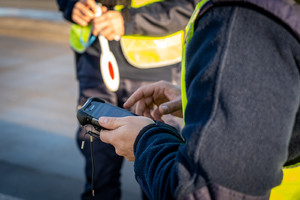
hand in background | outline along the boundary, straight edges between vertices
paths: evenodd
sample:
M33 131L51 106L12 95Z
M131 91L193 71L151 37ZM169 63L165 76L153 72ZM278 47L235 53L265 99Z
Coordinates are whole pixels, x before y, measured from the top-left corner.
M103 142L111 144L115 147L116 154L120 156L124 156L128 161L135 161L134 150L134 144L137 136L142 129L146 126L150 124L154 123L154 121L148 118L140 116L131 116L129 117L116 118L108 117L101 117L99 120L99 124L103 127L110 130L101 130L100 134L100 138Z
M72 20L76 23L82 26L87 26L89 22L93 19L97 10L97 5L95 1L93 0L80 0L75 4L73 9L72 12Z
M180 88L166 81L161 81L141 87L128 98L124 105L124 108L129 108L136 104L136 114L145 116L155 120L163 121L162 116L167 114L171 114L178 117L182 117L182 111L181 92Z
M116 11L110 10L106 12L102 12L102 15L93 19L92 21L93 25L93 35L98 35L100 34L109 40L113 40L120 37L120 36L124 35L125 31L124 24L124 20L122 14L118 11Z

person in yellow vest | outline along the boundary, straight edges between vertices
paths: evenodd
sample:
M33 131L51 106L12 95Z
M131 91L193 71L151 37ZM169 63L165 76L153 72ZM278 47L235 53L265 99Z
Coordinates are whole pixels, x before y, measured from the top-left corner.
M300 1L276 0L257 1L253 0L234 1L218 0L204 0L198 4L189 22L185 39L182 70L182 89L168 82L162 81L139 88L123 105L126 109L137 103L136 114L148 116L141 116L118 118L101 117L99 121L100 125L111 130L101 130L101 140L114 146L118 154L133 162L136 177L149 199L209 200L300 200L300 194L300 25ZM166 113L184 117L185 125L180 135L173 127L162 122L161 117Z
M112 1L114 0L100 1L106 5L100 11L94 0L57 0L60 9L67 20L73 23L70 34L70 44L75 53L76 69L76 75L79 82L79 92L78 107L82 106L89 97L99 97L114 105L121 106L125 101L139 86L161 80L180 82L181 45L183 37L182 31L186 25L195 7L194 1L171 0L154 2L158 0L133 0L128 7L128 0ZM81 199L94 199L115 200L121 198L120 181L120 174L123 158L115 154L114 147L98 140L94 142L95 169L94 180L92 174L92 164L89 141L85 142L85 146L82 152L85 158L86 187ZM79 148L82 140L88 140L88 137L84 137L85 131L79 128L77 132L77 140ZM179 127L181 122L169 116L168 122ZM125 5L107 5L111 2L118 2ZM95 197L92 197L92 186L95 191ZM148 35L147 38L141 35Z

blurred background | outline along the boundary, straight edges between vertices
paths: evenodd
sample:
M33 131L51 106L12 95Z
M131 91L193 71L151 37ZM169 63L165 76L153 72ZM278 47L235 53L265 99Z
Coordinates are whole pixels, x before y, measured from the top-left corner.
M76 110L77 92L78 85L76 80L73 54L68 43L69 23L65 22L57 8L56 0L0 0L0 127L0 200L18 200L22 199L35 200L54 200L58 199L69 200L79 200L84 186L84 161L75 143L75 132L77 128ZM140 191L133 174L133 163L125 161L122 170L122 200L131 200L140 199Z

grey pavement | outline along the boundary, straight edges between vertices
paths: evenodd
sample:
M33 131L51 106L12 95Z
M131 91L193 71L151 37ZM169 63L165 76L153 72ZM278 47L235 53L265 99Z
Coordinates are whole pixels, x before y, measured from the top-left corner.
M62 19L56 7L55 1L43 0L19 0L12 1L0 0L0 123L0 200L17 200L21 199L36 200L74 200L79 199L84 187L84 160L75 143L75 132L77 128L76 107L78 84L75 77L73 54L68 44L69 24ZM122 170L122 189L123 195L122 200L140 200L140 190L134 178L133 163L125 161Z

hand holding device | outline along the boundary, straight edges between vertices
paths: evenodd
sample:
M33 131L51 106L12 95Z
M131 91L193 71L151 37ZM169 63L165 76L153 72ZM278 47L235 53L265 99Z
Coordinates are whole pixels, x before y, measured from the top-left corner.
M82 108L78 110L77 114L77 118L82 126L89 125L87 124L93 125L96 131L90 130L91 134L90 132L89 134L95 137L99 138L99 132L104 128L100 126L98 122L98 119L103 116L112 117L136 116L137 115L129 111L113 105L105 102L105 101L99 98L95 97L90 97L87 101L82 107Z
M87 133L90 134L91 149L92 169L92 195L95 196L94 189L93 190L94 164L93 142L93 137L100 139L100 137L99 133L104 128L100 126L98 122L98 119L103 116L112 117L116 117L135 116L135 114L127 110L118 107L108 103L105 103L105 101L99 98L94 97L90 97L86 102L78 111L77 113L77 117L79 121L82 126L86 126L86 129L88 129ZM82 141L82 145L81 148L83 149L84 145L84 141Z

